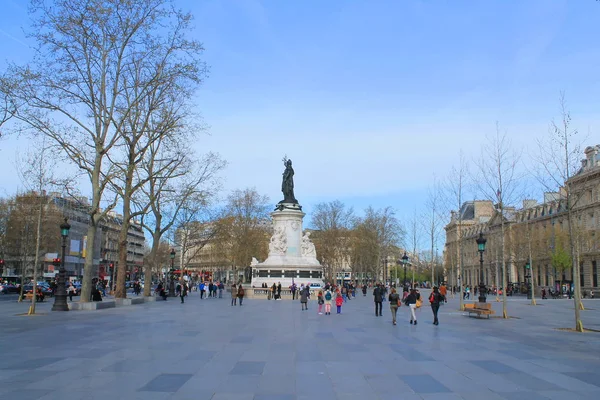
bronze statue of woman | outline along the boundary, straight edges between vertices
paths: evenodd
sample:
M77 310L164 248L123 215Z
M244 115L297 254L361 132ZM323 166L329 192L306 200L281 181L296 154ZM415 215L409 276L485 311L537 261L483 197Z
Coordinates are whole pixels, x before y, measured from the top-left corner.
M292 161L289 159L284 162L285 167L285 171L283 172L282 191L284 196L284 200L280 201L280 203L292 203L296 205L297 201L294 195L294 186L293 179L294 171L292 167Z

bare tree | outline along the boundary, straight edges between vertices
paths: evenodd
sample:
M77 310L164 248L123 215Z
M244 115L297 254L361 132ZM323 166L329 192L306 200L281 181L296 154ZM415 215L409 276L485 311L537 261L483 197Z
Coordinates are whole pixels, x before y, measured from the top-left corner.
M501 233L500 239L501 243L502 286L503 290L503 317L508 319L506 289L507 283L506 279L507 271L506 264L507 260L506 253L506 221L508 217L506 210L507 206L516 203L519 199L522 177L519 167L520 156L518 152L514 150L506 134L501 134L498 123L496 123L496 135L486 137L486 143L482 146L481 157L476 163L478 168L478 173L473 179L476 185L484 196L494 202L497 211L500 217Z
M0 139L3 135L3 131L2 129L6 122L10 120L15 112L15 105L11 95L10 96L11 88L8 86L12 83L1 77L0 78Z
M253 257L265 260L268 252L269 235L271 228L269 213L269 197L259 194L253 187L242 190L235 190L228 196L224 214L225 218L220 221L223 225L218 236L220 242L218 246L229 248L229 260L234 270L244 268L244 277L247 282L250 278L249 266Z
M586 192L574 190L574 180L578 180L580 187L587 177L579 163L582 152L581 146L576 139L579 132L571 127L571 115L567 108L564 93L560 93L559 103L561 118L560 122L552 121L548 136L538 141L539 151L537 159L540 169L536 175L541 184L550 191L559 191L564 205L564 211L567 221L569 254L571 258L571 268L574 284L575 320L575 329L580 332L584 331L583 324L580 311L583 307L581 300L581 286L579 280L579 263L577 258L576 211L577 204Z
M191 111L191 100L206 71L205 64L198 59L204 48L197 42L186 38L191 29L191 15L168 9L164 9L154 16L158 20L149 24L148 28L162 26L160 34L147 31L142 41L134 46L135 54L128 59L121 72L123 82L122 93L122 101L113 117L114 128L119 134L121 144L117 155L109 155L118 172L113 180L113 185L121 200L123 219L119 240L119 256L116 297L121 298L126 297L125 283L127 266L127 237L131 220L145 213L147 207L132 213L132 198L153 176L144 174L145 170L141 166L156 141L164 141L163 146L174 146L178 140L188 142L195 139L198 130L193 121L195 115ZM159 176L173 164L178 164L177 158L163 164L163 170L152 171Z
M463 254L462 250L463 232L462 228L463 218L462 207L465 196L464 196L469 175L469 169L462 150L460 150L458 164L453 166L446 181L445 192L448 208L456 211L451 211L452 216L450 223L455 225L455 236L453 242L454 245L447 250L450 252L449 258L452 264L453 269L456 264L457 276L456 283L460 301L460 310L464 310L464 301L462 295L463 275L462 266Z
M425 204L426 210L421 220L423 225L423 229L427 234L430 241L430 258L431 280L432 285L436 284L434 265L435 255L435 247L441 233L441 229L444 225L443 222L446 218L442 211L441 187L434 177L434 181L432 187L429 188Z
M56 183L53 170L54 164L50 163L49 159L53 154L52 149L48 145L48 138L42 137L41 141L33 144L25 156L17 161L17 169L21 179L22 184L30 191L38 194L37 200L38 202L36 213L37 222L35 233L35 252L33 266L33 285L32 292L33 294L28 314L31 315L35 314L36 304L36 297L38 270L42 238L42 225L45 206L48 206L50 198L46 196L46 192L50 187Z
M421 236L419 226L419 219L417 215L417 210L415 209L412 217L410 223L410 231L412 250L412 254L411 267L412 273L411 288L414 288L415 282L415 270L417 265L418 257L419 240Z
M328 203L320 203L315 205L311 220L312 227L318 231L314 233L312 237L317 251L317 256L325 271L326 280L332 281L336 278L343 265L349 261L348 258L349 254L348 250L350 242L351 230L354 224L354 213L352 208L348 208L339 199Z
M216 153L209 153L197 159L187 158L194 155L188 151L185 155L180 149L164 148L158 140L149 151L150 156L144 163L145 175L152 177L146 183L142 190L144 199L140 208L146 208L145 201L149 201L149 212L142 217L142 226L151 235L152 243L150 251L147 257L148 262L144 264L144 272L147 282L152 276L152 269L160 265L160 251L163 239L181 220L180 213L197 215L203 207L207 207L220 187L218 173L225 167L225 163ZM144 296L150 296L150 285L146 284L144 288ZM171 163L174 159L179 160L175 163ZM159 175L156 171L162 171Z
M6 75L12 78L11 84L3 85L3 89L10 89L9 96L16 106L14 117L26 126L51 138L77 167L87 175L91 185L91 201L86 253L92 255L97 230L101 221L116 204L117 196L103 205L105 190L113 178L115 171L107 157L121 137L114 125L118 111L129 108L124 88L129 84L125 72L140 56L149 53L143 50L151 45L166 18L172 12L168 0L139 0L131 3L118 0L31 0L31 11L33 20L31 37L37 41L38 47L33 64L25 67L12 66ZM85 302L90 300L94 267L93 256L86 257L81 298Z
M390 256L394 254L395 250L401 242L403 242L405 233L399 222L395 216L395 212L390 206L380 209L375 209L369 206L365 211L365 217L358 219L359 223L368 233L369 231L374 241L373 245L377 256L377 262L375 265L379 268L385 263L386 270L384 270L382 276L385 281L387 278L387 267Z

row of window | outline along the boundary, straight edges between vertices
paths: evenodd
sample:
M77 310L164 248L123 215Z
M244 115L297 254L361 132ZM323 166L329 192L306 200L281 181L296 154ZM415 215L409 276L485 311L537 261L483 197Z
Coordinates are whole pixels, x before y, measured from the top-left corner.
M286 270L258 270L258 277L267 278L318 278L318 279L322 278L322 271L310 271Z

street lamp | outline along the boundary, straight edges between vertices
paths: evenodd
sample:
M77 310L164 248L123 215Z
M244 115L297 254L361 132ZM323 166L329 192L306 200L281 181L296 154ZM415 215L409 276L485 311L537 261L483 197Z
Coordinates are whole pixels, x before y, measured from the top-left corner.
M407 255L406 251L405 251L403 256L402 257L402 262L404 269L403 287L404 286L406 285L406 269L408 262L409 258Z
M69 311L67 300L67 296L65 284L66 279L65 260L66 240L69 234L69 231L71 227L68 223L66 217L60 227L62 239L62 252L60 262L60 267L58 275L56 292L55 295L55 301L52 308L52 311Z
M171 265L170 277L169 294L170 298L175 296L175 292L174 275L174 268L175 250L172 248L170 253Z
M525 266L526 272L525 279L526 277L527 291L527 299L531 299L532 298L531 287L531 271L530 264L528 261Z
M480 273L479 296L479 303L486 303L486 292L487 290L484 282L483 261L483 254L485 250L485 246L487 241L484 237L480 231L480 234L476 241L480 255Z

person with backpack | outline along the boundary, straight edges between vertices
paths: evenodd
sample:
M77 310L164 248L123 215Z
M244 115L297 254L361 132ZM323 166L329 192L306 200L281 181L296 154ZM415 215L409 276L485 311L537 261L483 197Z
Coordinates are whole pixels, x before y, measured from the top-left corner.
M417 291L416 289L411 289L410 294L406 297L405 301L405 305L409 306L411 314L410 324L412 324L417 325L417 319L415 311L417 307L416 306L417 300L420 299L420 295Z
M331 315L331 314L332 294L329 288L327 288L324 297L325 311L325 315Z
M440 324L439 323L438 318L438 313L440 305L444 300L443 296L442 296L437 287L434 287L432 292L429 297L429 301L431 306L434 318L433 324L436 325Z
M242 284L240 283L238 287L237 296L239 300L239 305L242 306L243 300L245 293Z
M396 317L398 308L401 306L401 302L400 295L397 293L395 288L392 288L388 299L390 303L390 309L392 314L393 324L394 325L396 325Z
M320 289L317 296L318 304L318 314L321 315L324 313L322 311L324 302L323 295L323 291L321 290Z

